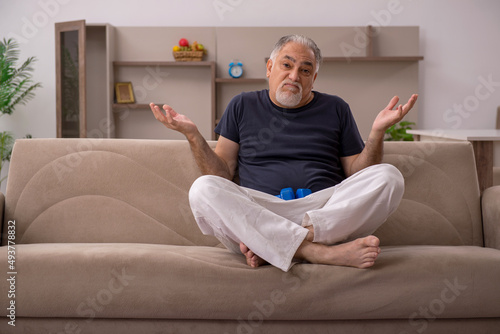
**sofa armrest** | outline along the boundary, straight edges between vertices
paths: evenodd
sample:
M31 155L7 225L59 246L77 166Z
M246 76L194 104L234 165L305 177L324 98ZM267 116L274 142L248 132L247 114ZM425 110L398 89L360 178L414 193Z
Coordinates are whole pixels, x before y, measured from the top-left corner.
M1 191L0 193L0 245L2 245L3 241L3 227L4 213L5 201L5 197L3 193Z
M495 186L486 189L483 194L482 199L483 230L485 247L500 249L500 186Z

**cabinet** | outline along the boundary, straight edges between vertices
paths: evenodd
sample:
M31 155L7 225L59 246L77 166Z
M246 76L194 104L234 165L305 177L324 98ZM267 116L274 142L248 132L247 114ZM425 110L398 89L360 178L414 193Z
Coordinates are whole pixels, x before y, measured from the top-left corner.
M419 62L424 59L419 54L419 27L380 27L375 31L370 27L116 27L105 24L85 25L86 55L85 85L80 86L86 93L85 131L79 131L88 136L111 138L184 139L182 135L173 131L168 131L153 117L148 104L152 102L171 105L178 112L186 115L194 121L206 139L215 139L213 130L231 98L243 91L259 90L268 88L265 65L275 43L282 36L296 33L306 35L314 39L322 51L323 59L314 88L318 91L340 96L349 103L363 138L367 137L376 114L385 106L394 95L401 96L402 102L413 93L418 93ZM174 62L172 48L181 37L204 44L208 52L202 62ZM132 82L136 104L116 104L114 96L114 86L115 82ZM228 64L235 60L242 61L244 68L244 76L238 79L229 78ZM405 119L418 123L418 104ZM58 82L58 89L65 85Z
M56 57L56 111L57 137L67 138L78 137L88 137L109 138L114 136L113 127L111 120L111 106L113 78L109 65L113 54L112 39L113 30L109 24L86 24L85 20L55 23Z
M69 22L55 24L56 58L56 119L57 137L70 138L86 137L86 66L85 62L86 58L86 36L85 21L73 21Z
M164 104L171 104L164 99L170 95L182 94L184 89L190 90L192 96L186 95L187 101L179 108L190 104L191 110L199 110L204 112L187 114L198 126L205 138L214 139L212 127L215 121L216 100L215 95L215 61L184 62L166 61L113 61L114 74L117 80L130 80L135 77L133 84L137 104L113 104L113 112L118 115L118 121L115 120L115 124L133 117L130 112L149 111L149 115L153 121L148 102L153 102L161 107ZM179 74L181 78L192 82L183 82L180 92L172 93L169 89L168 83L176 85L175 76ZM208 83L208 104L203 103L199 106L195 95L206 89ZM121 128L117 129L119 137L127 137L127 133L133 130L123 122ZM186 78L188 69L194 70L191 74L194 78ZM181 139L180 134L170 133L171 135L180 137L172 139ZM143 123L134 122L134 127L141 126ZM154 93L158 90L164 92L159 95Z

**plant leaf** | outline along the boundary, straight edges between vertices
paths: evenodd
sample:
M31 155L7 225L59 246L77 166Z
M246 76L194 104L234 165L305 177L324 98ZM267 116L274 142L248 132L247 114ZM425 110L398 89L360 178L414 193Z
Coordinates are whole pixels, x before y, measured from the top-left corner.
M6 40L5 37L0 44L0 114L11 114L18 104L25 104L34 97L34 89L42 87L41 83L33 83L31 79L33 69L32 64L36 61L36 57L30 57L23 62L17 69L16 64L19 59L19 45L15 40L11 39Z

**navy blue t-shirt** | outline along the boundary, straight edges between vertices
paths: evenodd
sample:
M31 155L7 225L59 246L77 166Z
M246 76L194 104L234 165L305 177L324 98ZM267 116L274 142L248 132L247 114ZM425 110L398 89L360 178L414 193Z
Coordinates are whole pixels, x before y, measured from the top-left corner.
M292 109L281 108L272 102L267 90L241 93L232 99L215 130L220 135L240 145L238 162L240 185L275 195L279 194L282 188L291 187L295 190L299 188L308 188L315 192L338 184L345 178L339 157L354 155L360 153L364 147L364 143L360 135L354 119L347 103L338 97L314 91L313 100L303 107Z

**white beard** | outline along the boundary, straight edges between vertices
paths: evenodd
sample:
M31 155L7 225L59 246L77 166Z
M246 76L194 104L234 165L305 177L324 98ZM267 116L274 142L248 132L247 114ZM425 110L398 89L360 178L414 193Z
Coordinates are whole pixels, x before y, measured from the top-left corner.
M282 83L276 92L276 100L282 105L286 107L291 108L297 106L300 102L302 98L302 87L300 83L296 83L292 82L288 79L285 79ZM287 88L284 88L284 85L288 83L294 84L299 90L297 93L294 93Z

